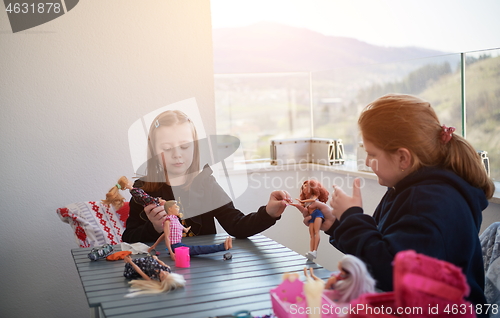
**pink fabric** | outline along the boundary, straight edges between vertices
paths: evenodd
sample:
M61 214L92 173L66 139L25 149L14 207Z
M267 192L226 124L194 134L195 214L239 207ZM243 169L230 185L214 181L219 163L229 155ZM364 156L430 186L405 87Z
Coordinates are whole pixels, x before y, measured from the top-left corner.
M406 285L406 288L414 289L427 294L443 298L452 301L460 301L464 298L463 290L459 289L455 287L442 282L431 279L421 275L409 273L403 276L403 280L402 284Z
M402 317L409 318L432 317L447 317L476 318L474 306L463 298L471 291L460 268L450 263L408 250L399 252L396 256L394 262L394 291L392 292L362 295L351 303L352 306L362 305L364 309L348 315L349 318L375 318L386 317L391 318ZM395 315L397 308L421 308L422 312L416 311L399 316ZM389 308L392 314L380 315L374 314L374 307L379 309L383 307ZM384 312L389 314L389 309Z
M170 243L172 244L176 244L181 242L183 230L184 228L176 215L167 215L166 219L170 221Z

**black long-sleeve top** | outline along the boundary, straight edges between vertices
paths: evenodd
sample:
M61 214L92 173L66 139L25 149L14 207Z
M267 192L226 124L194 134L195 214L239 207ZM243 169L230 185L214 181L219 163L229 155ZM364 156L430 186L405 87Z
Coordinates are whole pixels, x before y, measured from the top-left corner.
M164 184L157 192L148 193L154 197L160 197L167 201L174 200L179 202L185 215L204 213L193 217L185 219L186 226L191 226L191 231L196 235L216 234L215 218L228 234L238 238L244 238L261 232L275 224L276 220L267 213L265 206L260 207L258 211L246 215L234 207L233 203L212 175L211 167L205 166L201 173L194 179L188 190L182 188L182 186L174 187ZM122 240L129 243L140 242L155 242L161 234L157 232L143 211L143 206L137 203L131 197L130 204L130 212L126 224L126 229L123 234ZM144 183L138 179L133 186L140 188Z

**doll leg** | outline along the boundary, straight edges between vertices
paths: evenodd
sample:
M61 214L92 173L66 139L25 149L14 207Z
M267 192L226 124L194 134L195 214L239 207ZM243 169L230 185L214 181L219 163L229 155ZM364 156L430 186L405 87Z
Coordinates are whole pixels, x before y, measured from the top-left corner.
M304 255L308 258L307 259L311 261L316 258L316 252L314 249L314 223L311 223L310 221L309 226L310 242L310 246L309 251Z
M323 219L319 217L317 217L314 222L313 225L314 244L312 251L316 251L318 248L320 240L320 228L323 221Z
M225 249L226 250L228 250L232 248L232 237L228 236L230 237L227 237L224 243Z
M204 245L198 246L184 245L188 247L189 247L189 253L191 256L203 254L207 254L214 253L226 250L225 246L225 242L220 244L212 245Z

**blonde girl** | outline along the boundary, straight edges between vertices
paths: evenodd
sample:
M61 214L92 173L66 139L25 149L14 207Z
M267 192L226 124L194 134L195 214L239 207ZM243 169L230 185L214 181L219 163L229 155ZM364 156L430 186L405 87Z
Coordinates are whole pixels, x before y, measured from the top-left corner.
M229 235L239 238L244 238L260 232L275 224L276 220L280 217L288 203L292 202L290 195L284 191L272 191L267 205L259 208L257 212L245 214L235 208L232 201L216 181L209 166L200 167L200 144L194 124L186 114L178 110L170 110L162 113L154 119L149 130L148 147L148 159L145 176L134 183L134 187L144 190L148 195L168 201L173 200L178 201L185 215L190 215L186 212L194 211L198 216L184 220L186 227L192 228L188 235L216 234L215 218ZM151 204L145 207L130 200L130 212L125 231L122 238L126 242L156 242L163 231L163 226L167 213L162 205Z

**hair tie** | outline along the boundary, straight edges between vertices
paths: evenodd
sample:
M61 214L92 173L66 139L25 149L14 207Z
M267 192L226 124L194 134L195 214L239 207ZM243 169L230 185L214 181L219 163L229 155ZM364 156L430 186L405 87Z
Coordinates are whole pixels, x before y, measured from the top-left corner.
M116 184L116 187L119 189L123 188L118 184Z
M454 130L455 132L455 127L448 127L442 124L441 141L444 144L446 144L452 139L453 135Z

